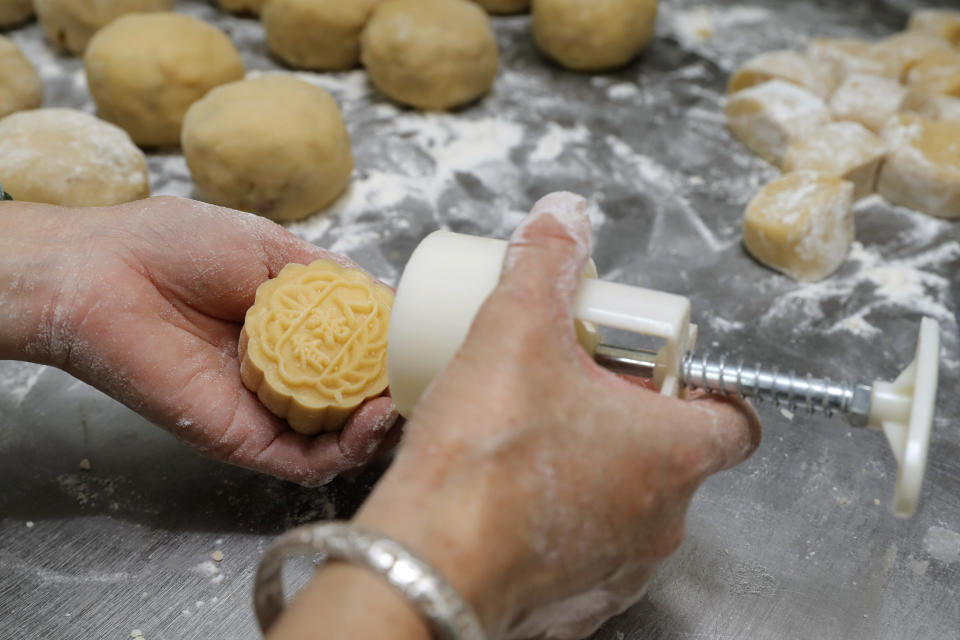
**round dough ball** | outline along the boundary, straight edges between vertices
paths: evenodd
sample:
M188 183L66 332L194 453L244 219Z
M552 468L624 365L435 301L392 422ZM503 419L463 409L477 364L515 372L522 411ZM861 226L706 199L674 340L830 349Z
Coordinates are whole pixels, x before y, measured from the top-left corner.
M33 15L33 7L32 0L0 0L0 28L12 26L25 21Z
M341 0L271 0L264 9L262 20L270 50L284 62L295 68L326 70L345 70L356 66L360 58L360 35L374 9L381 0L352 0L348 3Z
M248 14L259 15L267 0L217 0L220 8L231 13L242 14Z
M213 203L259 214L278 221L298 220L316 212L334 201L346 189L354 165L349 136L336 102L326 91L304 81L283 74L272 74L225 85L214 90L191 107L184 122L182 148L194 180L204 198Z
M530 0L474 0L490 13L503 15L521 13L529 10L531 4Z
M137 144L144 146L175 145L179 143L181 125L187 109L214 87L244 77L244 67L238 52L227 36L216 28L189 16L173 13L129 14L118 19L100 31L91 41L85 56L85 63L88 85L101 117L125 129Z
M174 7L174 0L34 0L37 16L50 42L74 54L79 54L83 52L92 36L103 27L122 15L135 12L168 11Z
M475 4L466 0L388 0L377 8L362 35L362 61L372 81L379 90L394 100L423 109L443 110L466 104L491 90L497 72L499 57L497 45L488 16Z
M0 35L0 118L17 111L36 108L42 105L44 94L42 82L35 68L13 41Z
M543 53L561 65L574 70L597 71L615 68L625 65L646 48L653 36L658 7L658 0L532 0L532 25L535 42Z
M107 206L144 198L150 195L146 158L123 130L83 112L68 109L50 108L16 113L0 120L0 182L5 190L18 200L77 207L86 206Z

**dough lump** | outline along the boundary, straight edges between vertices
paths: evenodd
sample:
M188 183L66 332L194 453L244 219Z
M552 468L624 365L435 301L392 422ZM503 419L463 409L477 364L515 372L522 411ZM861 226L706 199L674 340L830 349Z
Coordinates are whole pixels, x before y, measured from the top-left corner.
M503 15L521 13L529 10L531 4L531 0L474 0L490 13Z
M783 164L784 173L799 170L811 170L845 179L854 184L854 199L864 198L874 192L880 167L886 157L886 146L883 139L858 123L841 121L828 124L794 140L788 148Z
M360 57L360 35L370 16L380 0L281 0L272 0L263 8L262 19L269 48L282 61L295 68L323 70L346 70L358 65Z
M749 252L759 261L799 281L816 281L824 278L840 266L854 238L854 223L851 208L854 188L852 184L839 178L812 171L796 171L774 180L759 191L747 207L744 220L744 243Z
M939 9L920 9L912 11L908 24L908 31L922 31L937 35L954 45L960 45L960 11Z
M595 71L611 69L625 65L647 47L653 36L658 7L658 0L532 0L532 28L536 44L543 53L561 65L574 70Z
M5 190L19 200L77 207L115 205L149 196L148 170L145 157L123 130L83 112L67 109L54 108L19 112L0 120L0 180Z
M347 268L328 260L319 260L309 265L289 264L275 278L258 287L254 304L247 312L240 340L241 377L246 387L257 394L262 403L278 417L285 418L294 430L308 435L340 429L352 412L367 399L378 396L386 389L388 382L386 359L389 322L394 296L392 290L358 269Z
M174 0L34 0L38 18L50 42L74 54L83 53L91 37L100 29L122 15L137 12L168 11L174 7Z
M888 119L903 108L908 92L906 88L896 81L889 78L873 75L854 73L848 75L831 97L829 104L832 115L836 120L846 120L858 122L872 131L879 132Z
M214 203L259 214L280 221L301 219L327 206L345 190L354 165L348 132L335 101L326 91L304 81L283 74L271 74L217 87L190 108L184 121L182 148L195 182L204 198Z
M187 108L214 87L244 77L244 68L238 52L226 35L212 26L185 15L173 13L151 13L124 15L100 31L92 40L85 56L86 73L89 87L101 117L125 129L137 144L144 146L175 145L179 143L181 124Z
M231 13L242 14L248 14L259 15L268 0L217 0L220 8Z
M35 68L13 41L0 35L0 118L17 111L35 108L41 106L44 97L43 84Z
M362 61L371 80L380 91L396 101L426 110L442 110L464 105L487 93L492 87L499 64L498 48L488 16L479 6L467 0L388 0L379 5L363 32L361 41Z
M33 14L33 7L32 0L0 0L0 28L13 26L29 19Z
M782 51L773 51L758 55L745 63L730 79L728 90L732 93L775 79L779 79L804 88L822 98L827 98L835 87L835 78L832 68L823 62L794 51L784 50Z

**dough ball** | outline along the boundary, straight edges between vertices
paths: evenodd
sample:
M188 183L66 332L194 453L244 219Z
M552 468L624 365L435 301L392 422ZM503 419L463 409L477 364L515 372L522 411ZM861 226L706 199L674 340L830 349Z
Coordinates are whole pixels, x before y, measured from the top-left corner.
M125 129L137 144L144 146L177 145L183 117L189 107L215 86L243 78L244 68L238 52L227 36L217 29L199 20L177 13L130 14L118 19L94 36L85 55L87 82L101 117Z
M779 166L790 142L797 137L801 136L830 121L830 112L823 100L796 85L779 80L772 80L728 96L725 112L726 122L731 132L755 153L772 164Z
M597 71L620 67L629 62L647 47L653 36L658 7L658 0L532 0L532 28L536 44L543 53L564 67L576 70Z
M0 118L17 111L36 108L42 105L44 94L43 84L35 68L13 41L0 35Z
M217 0L220 8L228 12L238 14L248 14L259 15L268 0Z
M932 215L945 218L960 218L960 122L934 122L914 114L901 114L891 119L884 128L883 136L890 150L888 157L881 170L877 191L893 204L904 206Z
M356 67L360 59L360 35L379 0L352 0L348 2L341 0L271 0L264 9L262 19L269 48L282 61L296 68L324 70L343 70Z
M879 132L890 117L902 109L909 90L894 80L880 76L851 73L830 97L829 106L834 119L858 122L872 131Z
M855 122L833 122L795 139L790 145L784 158L783 167L784 172L811 170L845 179L854 185L854 199L869 196L875 190L879 169L886 156L886 146L882 138Z
M841 265L854 238L854 223L851 209L854 189L852 184L839 178L812 171L800 171L784 175L763 187L747 206L744 222L744 243L749 252L759 261L799 281L814 281L824 279Z
M919 9L912 12L908 23L908 31L921 31L936 35L955 45L960 45L960 11L940 9Z
M83 53L91 37L100 29L122 15L137 12L168 11L174 7L174 0L34 0L36 11L40 22L50 42L74 54Z
M475 4L466 0L389 0L379 5L362 34L362 60L370 78L377 88L393 100L422 109L433 110L450 109L473 101L489 91L495 79L499 62L498 48L488 16Z
M0 28L13 26L25 21L33 15L33 7L32 0L0 0Z
M812 40L808 47L807 54L813 59L818 60L831 66L837 83L842 82L845 77L853 73L874 75L888 77L894 74L888 69L888 65L878 54L873 43L862 40L847 38L821 38Z
M529 11L531 0L474 0L491 14L498 14L502 15L513 14Z
M149 195L148 171L145 157L123 130L83 112L67 109L53 108L19 112L0 120L0 180L5 190L19 200L69 206L107 206L144 198Z
M336 199L346 188L354 165L348 133L336 103L326 91L289 75L273 74L225 85L214 90L190 108L184 123L182 142L183 151L195 182L205 198L213 203L255 213L280 221L300 219L320 210Z
M811 93L826 100L834 90L834 75L830 66L822 62L793 51L769 51L749 60L730 78L729 92L733 93L776 79L802 87Z

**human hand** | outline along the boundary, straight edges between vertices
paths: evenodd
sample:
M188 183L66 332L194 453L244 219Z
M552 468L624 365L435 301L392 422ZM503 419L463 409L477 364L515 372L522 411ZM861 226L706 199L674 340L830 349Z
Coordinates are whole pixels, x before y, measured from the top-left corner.
M73 210L15 202L2 204L6 225L0 225L0 244L11 247L0 263L0 289L18 293L20 313L8 323L17 339L0 337L0 356L26 359L57 366L109 394L211 457L307 485L324 484L343 471L362 466L396 441L396 413L389 397L370 400L354 414L341 432L309 437L298 434L269 412L241 382L237 350L239 334L247 308L253 304L256 288L287 264L329 258L351 267L356 265L313 246L264 218L184 199L157 197L110 208Z
M355 520L399 539L434 565L472 603L493 638L580 638L641 597L656 565L678 547L684 534L685 515L694 491L707 476L745 460L759 444L760 425L748 405L705 394L682 399L658 395L599 368L576 342L571 309L590 250L590 231L583 198L556 193L541 200L511 239L500 284L480 310L462 349L415 409L397 458Z

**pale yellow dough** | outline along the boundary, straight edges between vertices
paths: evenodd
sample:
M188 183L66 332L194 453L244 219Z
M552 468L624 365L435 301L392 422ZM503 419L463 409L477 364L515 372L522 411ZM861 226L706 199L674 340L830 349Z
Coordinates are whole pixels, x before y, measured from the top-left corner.
M254 304L247 312L240 340L241 374L243 382L272 413L286 420L295 431L310 435L340 429L349 417L366 399L379 396L388 385L386 361L388 329L394 296L392 290L358 269L348 269L328 260L320 260L308 266L289 264L273 279L258 287Z
M151 13L124 15L103 29L92 39L85 55L85 65L88 84L100 116L126 130L137 144L144 146L175 145L179 143L182 120L188 108L214 87L244 77L244 68L238 52L226 35L214 27L185 15L173 13Z
M535 41L540 51L560 65L574 70L597 71L616 68L627 64L648 46L653 37L658 8L658 0L532 0L532 28Z
M873 43L863 40L847 38L819 38L811 41L806 52L812 58L828 64L832 68L836 85L840 83L850 74L864 74L888 77L892 74L889 68L889 64L878 55Z
M529 10L531 4L531 0L474 0L490 13L503 15L521 13Z
M879 132L888 119L903 108L909 90L893 79L879 76L854 73L848 75L832 96L829 103L833 119L858 122L872 131Z
M0 35L0 118L17 111L36 108L42 105L44 96L44 90L42 82L35 68L13 41Z
M795 139L788 148L783 164L784 172L810 170L845 179L854 185L854 199L869 196L875 189L879 170L886 156L886 146L882 138L855 122L832 122Z
M83 53L93 35L100 29L122 15L138 12L169 11L174 7L174 0L33 0L37 15L49 41L61 48L75 54Z
M902 114L892 119L882 131L890 152L882 168L878 184L878 192L892 203L943 218L960 218L960 122L951 121L935 122L914 114Z
M727 90L732 93L775 79L782 80L801 87L824 99L832 93L835 85L835 79L829 64L794 51L772 51L757 56L749 60L732 76Z
M948 51L952 49L950 43L935 35L925 31L907 31L890 36L879 41L874 45L872 52L886 67L886 71L888 76L900 82L905 82L911 70L922 58L931 52L937 50Z
M399 102L426 110L441 110L454 108L470 102L489 92L496 76L499 62L499 52L488 15L477 5L467 0L387 0L379 5L363 32L361 41L362 61L374 85L387 96Z
M17 112L0 120L0 182L5 190L18 200L75 207L112 205L143 198L150 194L146 158L123 130L83 112L58 108Z
M33 7L32 0L0 0L0 28L13 26L25 21L33 16Z
M816 281L825 278L841 265L854 238L854 223L851 209L854 188L852 184L839 178L812 171L799 171L784 175L768 184L757 193L746 209L744 221L744 243L747 249L757 260L799 281Z
M248 14L259 15L268 0L217 0L220 8L231 13L242 14Z
M955 45L960 45L960 11L944 9L919 9L912 12L908 23L908 30L925 32L937 35Z
M204 198L213 203L255 213L280 221L299 219L323 209L346 189L354 165L348 133L336 103L324 89L287 75L270 74L253 79L232 83L216 88L190 108L184 121L182 147L194 180Z
M352 0L348 3L341 0L272 0L262 10L262 19L269 48L280 60L295 68L323 70L344 70L356 67L360 59L360 35L376 6L382 0Z

